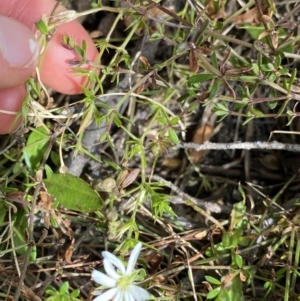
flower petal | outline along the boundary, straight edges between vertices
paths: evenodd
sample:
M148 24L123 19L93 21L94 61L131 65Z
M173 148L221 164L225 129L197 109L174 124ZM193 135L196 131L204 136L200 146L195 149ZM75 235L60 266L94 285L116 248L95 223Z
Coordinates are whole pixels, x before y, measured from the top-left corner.
M107 251L103 251L102 253L102 257L103 255L104 259L108 259L111 263L112 264L118 268L124 276L125 272L125 267L121 260L119 259L113 254Z
M94 281L106 287L111 288L116 287L116 280L109 277L101 272L97 271L98 270L93 270L91 276Z
M91 301L108 301L112 299L116 294L118 290L118 288L112 288L100 295Z
M124 294L124 300L129 301L135 301L133 297L129 292L125 291Z
M117 294L115 296L113 301L126 301L128 300L124 300L124 292L120 290L118 290Z
M115 280L118 280L120 277L120 275L118 275L113 266L110 260L106 258L103 261L104 266L105 270L109 277L110 277Z
M138 258L142 247L142 243L139 242L134 248L130 256L126 270L126 275L129 275L133 270Z
M148 299L149 297L149 293L144 289L138 286L134 285L130 285L128 289L128 292L133 296L134 300L139 301L144 301Z

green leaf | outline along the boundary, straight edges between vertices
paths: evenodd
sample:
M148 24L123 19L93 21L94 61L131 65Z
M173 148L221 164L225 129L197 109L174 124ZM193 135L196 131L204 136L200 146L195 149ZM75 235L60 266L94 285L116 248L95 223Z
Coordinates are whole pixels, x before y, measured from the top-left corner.
M285 109L289 101L289 99L287 99L287 100L283 102L277 113L276 118L280 117L283 112Z
M242 281L241 281L239 276L237 274L226 287L222 289L219 296L218 295L218 300L222 300L239 301L244 301L243 291L242 286Z
M239 268L242 268L243 264L243 260L242 256L238 255L235 255L234 258L236 263Z
M169 137L172 142L177 143L179 142L179 139L174 129L170 128L168 131Z
M259 75L260 69L258 65L259 64L254 63L256 64L253 64L253 69L252 69L254 74L257 75Z
M245 97L244 97L240 103L236 103L234 106L234 110L239 110L243 108L247 105L248 105L249 101L249 99Z
M45 293L46 295L50 295L50 296L54 295L57 291L56 290L53 286L49 285L46 290Z
M84 56L85 60L86 58L87 44L85 40L83 40L82 43L82 48Z
M192 76L188 79L188 83L194 84L195 83L202 83L208 80L215 78L217 76L214 74L207 73L203 74L197 74Z
M118 116L115 115L113 119L114 122L117 127L118 127L122 126L122 122L121 121L118 117Z
M249 111L255 115L255 117L263 117L264 116L263 112L259 111L260 110L255 109L252 107L250 107Z
M241 202L234 204L233 209L231 213L230 228L231 230L235 228L241 228L237 226L244 226L240 224L240 223L246 214L246 208L245 203L246 202L242 201Z
M268 101L267 103L269 108L271 109L275 109L278 103L277 101Z
M188 87L187 91L189 95L194 97L197 98L197 94L193 89L189 88Z
M76 290L72 291L71 296L72 297L76 298L77 297L80 295L80 290L78 289L74 289Z
M208 276L205 276L206 281L207 281L212 284L221 285L221 281L213 277L206 275Z
M55 165L57 167L61 166L60 165L60 159L59 154L55 151L51 151L50 156L50 157L52 161Z
M291 71L291 76L289 81L289 85L288 92L290 92L293 84L297 75L297 69L293 69L292 73Z
M51 177L51 176L53 173L52 169L46 164L45 166L45 170L47 178Z
M220 293L215 300L216 301L232 301L229 296L229 294L226 289L222 288L220 292Z
M69 290L69 284L67 280L66 282L62 282L64 283L60 286L59 291L59 292L63 294L67 294Z
M250 121L254 119L254 116L250 116L248 117L247 117L245 121L244 121L242 125L244 126L245 125L250 122Z
M221 289L221 287L218 287L208 293L206 297L208 298L206 299L212 299L216 297L219 293Z
M6 214L8 210L7 209L5 205L4 206L4 201L2 198L0 201L0 227L2 226L5 219Z
M248 75L243 75L239 76L239 79L244 82L247 83L245 82L251 83L255 83L257 81L257 77L256 76Z
M198 37L201 37L204 32L210 23L208 19L204 20L200 26L200 27L197 32Z
M274 82L277 78L277 75L275 73L271 73L268 77L268 79L270 82Z
M161 34L157 32L153 34L152 34L150 38L150 41L154 41L160 39L161 39Z
M218 68L218 61L216 52L214 51L211 56L211 62L214 68L215 67L217 70Z
M103 142L103 141L107 140L108 133L107 132L103 133L100 137L100 138L99 142Z
M235 231L231 236L230 238L231 244L230 248L236 248L236 247L238 243L238 238L240 237L241 233L238 232L240 231Z
M18 255L25 255L27 251L28 247L27 246L27 242L26 238L27 230L28 225L25 216L28 212L24 209L22 208L18 208L18 210L16 214L14 214L12 219L14 220L13 233L14 246L17 251Z
M216 121L219 123L228 116L226 115L225 115L221 117Z
M244 25L239 28L241 28L245 29L251 36L253 39L257 40L260 34L264 31L265 31L265 28L262 26L245 25ZM262 40L264 40L263 38Z
M275 62L274 61L274 66L277 70L281 65L282 57L281 58L281 53L279 52L280 53L276 53Z
M157 122L158 120L161 124L166 125L168 124L168 121L166 117L164 116L158 116L157 118Z
M49 144L50 136L47 131L48 130L44 127L39 127L34 131L30 134L27 140L26 146L24 149L24 156L26 163L29 167L31 169L35 171L38 169L43 158L45 152Z
M57 221L53 215L51 215L50 218L51 225L55 228L58 228L59 225L58 225ZM58 206L56 206L54 207L53 205L54 208Z
M213 112L218 116L226 116L229 114L227 112L219 110L214 110Z
M238 244L244 247L248 246L249 242L249 239L244 237L239 237L238 242Z
M84 53L81 47L77 45L76 44L75 49L76 53L82 58L84 58Z
M217 93L219 88L220 81L218 78L217 81L216 79L210 88L209 96L209 100L210 100L214 99Z
M222 110L227 112L228 110L227 106L222 103L216 103L215 106L217 109Z
M35 261L37 257L37 247L35 244L31 250L30 255L30 259L31 261Z
M55 197L60 204L69 209L78 211L83 212L93 212L102 209L102 200L98 194L83 180L73 175L69 174L52 174L51 176L44 180L45 185L49 193Z
M289 126L292 122L296 116L295 116L293 112L289 110L288 112L287 110L287 115L289 116L289 120L286 126Z
M228 113L228 108L226 107L227 106L221 103L216 103L215 102L214 107L212 111L218 116L222 116L225 115L225 117Z
M180 118L177 116L174 117L170 120L170 124L173 126L177 124L179 122Z
M285 75L289 73L289 69L287 68L283 68L278 71L281 75Z
M64 47L70 50L72 49L73 50L75 48L76 44L74 38L70 37L66 35L63 35L61 42Z
M181 102L183 102L184 104L185 100L189 97L189 94L185 94L181 95L178 99L175 100L180 103ZM195 98L197 96L195 93Z
M242 201L245 202L246 198L246 196L243 188L241 184L240 183L239 181L238 190L240 193L242 197Z
M232 247L231 244L231 240L229 235L228 232L224 231L223 230L222 242L225 249L231 248Z
M41 33L46 35L47 33L48 35L48 30L47 26L43 20L42 19L37 22L35 24L38 29Z
M286 78L283 78L282 81L282 87L286 90L288 91L288 83Z

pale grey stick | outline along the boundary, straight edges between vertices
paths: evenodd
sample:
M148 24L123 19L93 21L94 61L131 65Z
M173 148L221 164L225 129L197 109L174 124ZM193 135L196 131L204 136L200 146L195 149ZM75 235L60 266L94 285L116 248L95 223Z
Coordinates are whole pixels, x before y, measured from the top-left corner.
M253 149L282 150L294 152L300 152L300 144L287 144L275 141L271 142L260 141L252 142L242 142L238 141L233 143L220 143L206 142L202 144L190 143L180 143L175 146L177 148L189 149L193 149L197 151L206 150L229 150L238 149L249 150Z
M82 143L88 152L95 154L95 150L97 150L101 135L104 134L107 129L107 125L106 121L101 122L98 126L94 120L86 129L83 135ZM93 160L88 156L79 154L76 156L74 156L75 152L73 150L66 161L66 165L69 173L79 177L87 164L95 165L98 163ZM114 108L123 96L116 95L100 97L102 102ZM113 92L121 91L125 90L128 86L129 82L128 76L125 76L123 80L119 82L118 89L114 90L109 90L108 93ZM118 113L122 114L127 106L128 100L127 100ZM93 167L91 169L96 171L100 174L100 167L97 168ZM101 176L98 173L97 178Z

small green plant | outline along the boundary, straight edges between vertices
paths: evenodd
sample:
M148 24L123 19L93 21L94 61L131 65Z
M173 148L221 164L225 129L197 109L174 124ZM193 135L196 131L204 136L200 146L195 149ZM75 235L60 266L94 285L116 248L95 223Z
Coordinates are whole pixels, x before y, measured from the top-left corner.
M80 293L79 289L76 289L69 293L70 287L68 282L63 282L61 286L60 285L59 290L56 290L54 287L50 286L47 289L45 293L50 297L48 297L44 300L47 301L78 301L83 299L76 298L80 295Z

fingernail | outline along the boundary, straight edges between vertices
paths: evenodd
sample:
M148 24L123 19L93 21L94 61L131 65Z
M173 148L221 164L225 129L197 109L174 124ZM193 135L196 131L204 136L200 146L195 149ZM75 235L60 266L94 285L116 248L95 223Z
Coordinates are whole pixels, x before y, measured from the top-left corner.
M18 21L9 17L0 14L0 54L8 63L11 67L20 68L27 68L36 62L39 55L39 49L37 41L32 31L27 27Z

